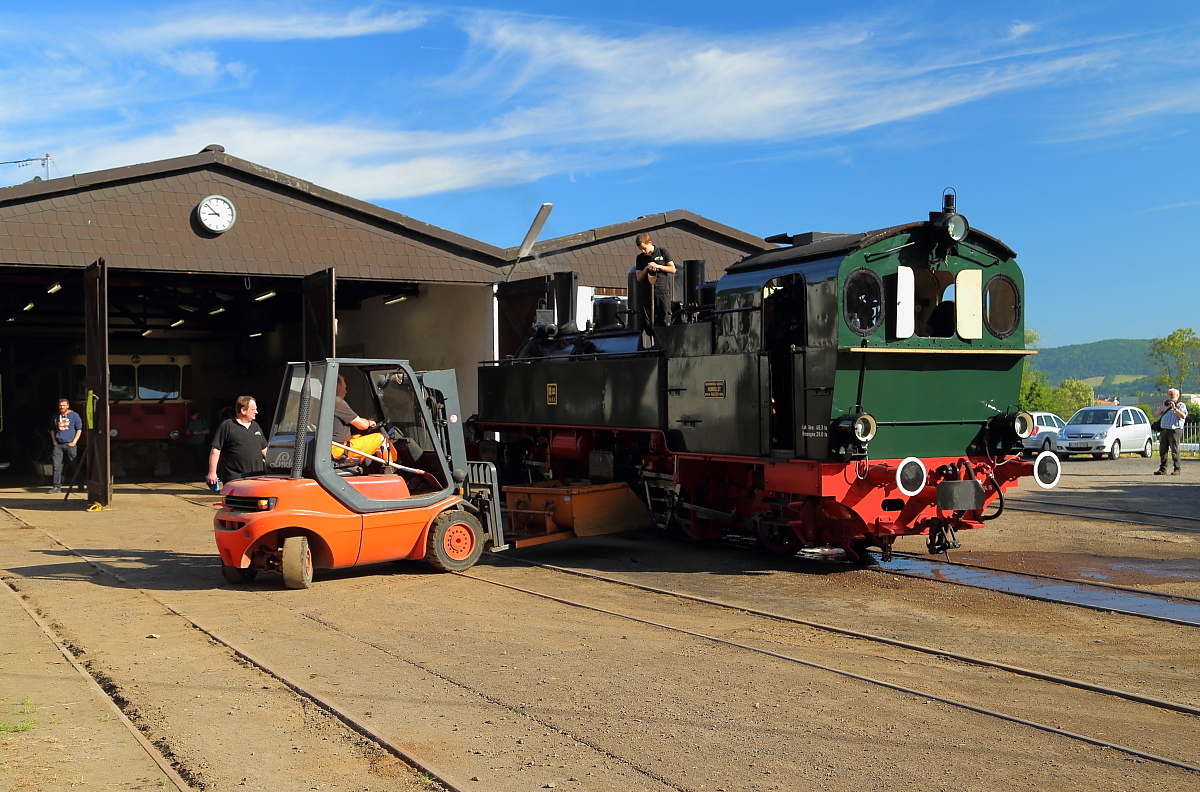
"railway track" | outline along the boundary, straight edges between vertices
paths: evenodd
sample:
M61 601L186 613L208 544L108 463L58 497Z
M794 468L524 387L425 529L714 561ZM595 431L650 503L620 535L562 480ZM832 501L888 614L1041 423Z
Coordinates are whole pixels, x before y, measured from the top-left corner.
M474 787L403 745L381 733L371 725L284 671L258 657L256 653L223 635L217 630L180 611L150 590L139 586L108 565L94 559L64 543L49 532L24 520L7 508L0 507L7 514L27 527L43 534L56 544L100 573L109 576L124 586L152 600L192 627L228 649L238 657L284 685L297 695L321 708L353 731L374 743L377 747L434 780L447 792L467 792ZM20 601L27 612L68 659L80 674L93 684L121 715L122 721L179 790L191 788L165 757L152 747L109 694L101 688L99 681L83 666L76 662L61 637L25 603L18 591L5 581L5 588Z
M1200 774L1200 767L1184 761L1102 739L1097 735L1080 734L1048 724L861 674L846 668L838 668L655 620L524 587L486 579L473 574L461 574L465 578L512 591L703 641L836 675L873 687L896 691L1098 747L1104 747L1140 759ZM942 650L763 611L568 568L513 558L505 559L555 572L695 602L703 605L789 623L968 664L987 667L1037 681L1074 688L1185 716L1200 717L1200 709L1133 693ZM39 528L42 533L96 569L155 601L238 656L282 682L295 693L317 704L355 731L376 743L379 747L432 777L452 792L473 787L432 764L412 750L398 744L308 686L197 619L177 609L108 566L71 547ZM626 763L630 769L678 790L687 789L636 761L607 753L609 757ZM388 653L386 646L373 644L330 623L300 613L353 640ZM565 736L604 754L603 746L589 741L587 736L562 732ZM561 727L528 714L542 727L561 731ZM437 675L434 669L423 669Z
M1186 762L1152 754L1092 736L1080 734L962 701L899 685L880 679L691 630L588 604L547 593L483 578L467 573L460 573L463 577L566 605L689 636L724 646L755 653L837 675L871 685L928 699L962 709L1060 736L1200 774L1200 767ZM994 668L1014 675L1122 699L1159 709L1200 718L1200 709L1176 702L1165 701L1129 692L948 651L760 610L676 591L634 583L616 578L523 559L504 559L526 565L729 610L736 611L925 654L952 659L967 664Z
M1146 512L1039 499L1033 500L1007 497L1005 510L1069 517L1083 517L1099 521L1136 525L1143 525L1164 528L1181 533L1200 534L1200 518L1189 516L1152 512ZM1116 515L1128 515L1123 517Z
M1192 627L1200 627L1200 599L1167 594L1095 581L1060 577L1024 571L1009 570L936 558L929 558L906 553L895 553L892 561L871 569L878 572L947 583L1003 593L1035 600L1068 605Z

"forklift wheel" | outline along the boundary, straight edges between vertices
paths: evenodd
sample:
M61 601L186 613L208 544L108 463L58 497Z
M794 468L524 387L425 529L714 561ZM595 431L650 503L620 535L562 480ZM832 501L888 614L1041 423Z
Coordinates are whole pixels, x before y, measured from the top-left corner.
M241 568L228 565L222 564L222 574L226 582L235 585L249 583L253 581L257 574L257 570L253 568Z
M442 513L435 518L428 535L426 559L435 568L445 571L463 571L473 566L481 556L483 545L483 533L479 523L472 515L457 509L453 509Z
M282 573L285 587L292 589L306 589L311 586L313 573L312 555L307 536L294 536L285 538L282 555Z

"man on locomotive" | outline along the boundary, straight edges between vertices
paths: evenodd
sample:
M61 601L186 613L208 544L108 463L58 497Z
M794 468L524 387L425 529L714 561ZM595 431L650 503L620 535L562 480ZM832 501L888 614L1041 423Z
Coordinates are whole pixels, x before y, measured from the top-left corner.
M340 459L347 453L356 456L341 446L347 446L366 455L380 457L389 461L394 461L389 449L385 448L380 452L386 439L382 432L373 431L367 434L352 434L352 430L366 431L376 429L378 425L376 421L360 417L345 401L347 386L344 377L339 374L337 382L331 455L335 459Z
M648 233L640 233L636 238L636 244L640 251L636 259L636 279L638 283L640 305L647 306L652 310L652 324L657 327L669 324L671 316L672 275L677 271L669 253L664 247L654 245ZM653 305L650 297L653 293Z

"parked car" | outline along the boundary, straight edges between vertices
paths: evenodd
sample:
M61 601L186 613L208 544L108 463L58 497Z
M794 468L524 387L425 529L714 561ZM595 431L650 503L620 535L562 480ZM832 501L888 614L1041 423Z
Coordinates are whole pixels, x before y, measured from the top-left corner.
M1035 422L1030 436L1024 439L1023 443L1025 450L1032 452L1049 451L1055 450L1058 437L1061 430L1067 423L1055 414L1047 412L1031 412Z
M1085 408L1078 411L1068 420L1064 429L1060 430L1056 444L1059 455L1065 457L1075 454L1091 453L1093 457L1099 459L1106 455L1111 459L1117 459L1123 451L1138 452L1144 457L1150 458L1154 452L1154 434L1150 426L1150 421L1140 409L1132 407L1103 406Z

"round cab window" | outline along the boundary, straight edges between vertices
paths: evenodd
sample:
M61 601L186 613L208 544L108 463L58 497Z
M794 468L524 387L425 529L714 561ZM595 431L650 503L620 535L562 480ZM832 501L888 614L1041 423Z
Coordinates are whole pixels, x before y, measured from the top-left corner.
M1013 334L1018 326L1020 318L1020 299L1018 290L1012 279L1004 275L996 275L989 279L984 291L984 307L983 315L985 324L991 334L1003 340Z
M844 294L844 315L846 323L853 332L861 336L868 336L877 330L883 323L883 291L882 282L878 274L868 268L860 268L851 272L845 281Z

